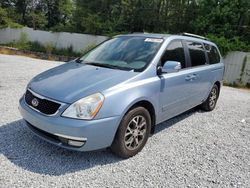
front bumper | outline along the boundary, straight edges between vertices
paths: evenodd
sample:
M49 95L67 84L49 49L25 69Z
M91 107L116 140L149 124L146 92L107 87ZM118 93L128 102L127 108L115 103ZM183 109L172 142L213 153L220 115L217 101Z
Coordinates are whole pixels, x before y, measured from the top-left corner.
M47 141L58 146L69 149L80 151L89 151L96 150L109 147L112 143L117 129L119 125L120 120L120 116L111 117L102 119L92 120L91 121L72 119L59 116L61 115L53 116L46 116L32 109L27 105L22 97L19 102L19 110L22 116L27 123L29 128L37 135ZM75 147L67 144L67 140L80 141L84 143L84 145L80 147Z

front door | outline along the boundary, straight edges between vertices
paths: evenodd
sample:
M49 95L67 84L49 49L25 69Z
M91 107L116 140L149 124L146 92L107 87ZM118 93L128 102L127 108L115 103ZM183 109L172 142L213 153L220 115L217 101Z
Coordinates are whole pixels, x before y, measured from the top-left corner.
M162 74L160 77L161 84L160 99L160 108L159 112L161 113L161 121L168 119L177 115L193 107L194 102L192 96L193 98L193 90L192 86L194 79L192 76L193 71L187 67L187 61L188 57L184 54L183 42L179 40L173 40L168 46L164 54L161 59L162 66L166 61L176 61L181 62L182 68L179 72Z

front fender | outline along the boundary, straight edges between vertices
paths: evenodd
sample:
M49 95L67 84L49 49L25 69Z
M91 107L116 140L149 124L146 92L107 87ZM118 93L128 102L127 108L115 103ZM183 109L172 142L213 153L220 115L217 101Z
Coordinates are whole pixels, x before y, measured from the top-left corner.
M104 103L96 118L103 118L115 116L119 116L122 118L125 114L132 106L138 102L143 101L147 101L151 103L153 105L156 115L158 114L159 106L159 94L161 86L159 77L151 77L153 78L149 78L131 83L122 84L122 85L111 88L103 92L105 99Z

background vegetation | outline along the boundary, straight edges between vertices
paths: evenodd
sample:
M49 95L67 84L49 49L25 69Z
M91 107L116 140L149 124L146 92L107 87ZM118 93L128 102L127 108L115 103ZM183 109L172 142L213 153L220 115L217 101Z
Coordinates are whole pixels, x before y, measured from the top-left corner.
M36 29L85 33L111 36L115 34L134 32L145 32L174 33L189 32L207 36L218 43L224 55L230 50L237 50L250 51L250 0L0 0L0 27L16 27L27 26Z
M52 43L48 43L44 45L43 45L36 41L34 42L29 41L26 33L21 33L19 40L15 42L8 43L3 45L6 46L19 49L20 50L29 51L46 53L49 56L53 54L54 55L64 56L73 57L80 57L85 51L88 47L81 52L77 52L73 51L73 47L71 46L67 48L59 48L61 49L56 48L54 44ZM94 47L95 46L91 47L94 48Z

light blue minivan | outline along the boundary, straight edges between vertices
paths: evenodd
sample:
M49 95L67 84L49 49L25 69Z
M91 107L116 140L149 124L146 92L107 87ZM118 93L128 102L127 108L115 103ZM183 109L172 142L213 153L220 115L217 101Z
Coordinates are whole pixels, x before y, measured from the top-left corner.
M154 128L158 124L197 106L207 111L214 110L221 89L224 70L224 65L219 51L216 45L205 38L190 34L173 35L136 33L138 34L120 35L112 38L102 43L87 53L83 57L44 72L33 78L28 85L25 94L20 100L19 110L29 128L37 135L49 142L64 148L80 151L98 150L104 148L110 148L113 152L121 157L126 158L133 156L142 150Z

